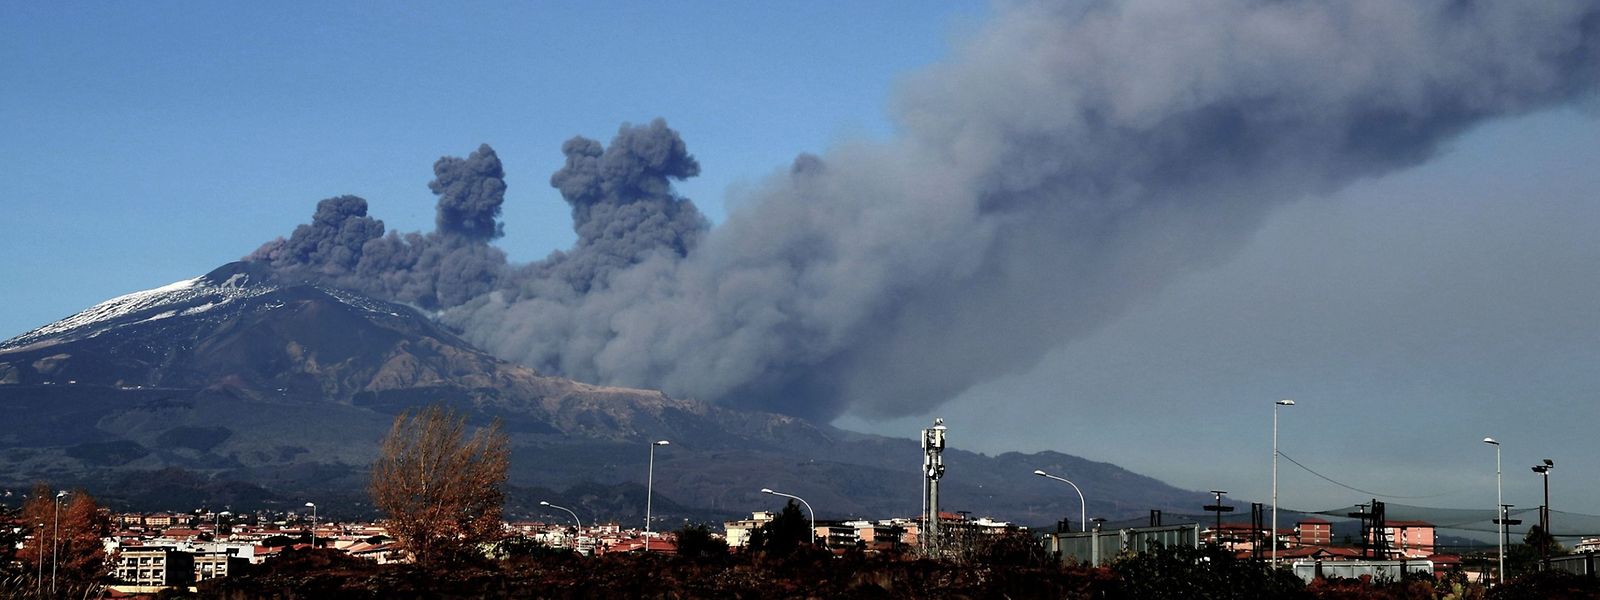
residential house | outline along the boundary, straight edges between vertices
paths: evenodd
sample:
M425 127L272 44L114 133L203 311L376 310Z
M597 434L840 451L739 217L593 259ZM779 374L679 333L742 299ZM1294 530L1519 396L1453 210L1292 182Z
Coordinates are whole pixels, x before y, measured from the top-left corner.
M1332 524L1328 521L1313 517L1299 520L1294 528L1295 544L1299 546L1324 547L1332 545Z
M724 523L725 531L725 538L730 548L742 548L747 545L752 531L761 527L775 518L775 513L768 511L758 511L751 514L751 518L734 521L728 521Z
M1434 554L1435 544L1435 525L1424 521L1387 520L1381 530L1369 529L1369 543L1377 541L1372 536L1382 535L1384 543L1388 549L1388 559L1419 559L1426 558Z
M118 556L115 569L116 578L127 583L143 586L186 586L194 583L194 554L181 551L173 547L145 546L145 547L125 547Z

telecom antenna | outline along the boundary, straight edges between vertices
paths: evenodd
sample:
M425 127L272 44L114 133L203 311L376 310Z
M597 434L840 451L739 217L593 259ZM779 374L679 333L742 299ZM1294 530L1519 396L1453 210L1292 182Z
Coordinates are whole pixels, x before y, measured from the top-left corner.
M923 430L921 443L924 454L923 515L924 535L920 536L924 552L929 555L936 555L938 551L939 519L939 501L938 482L945 472L945 468L942 462L942 452L945 446L946 427L942 418L936 418L932 427Z

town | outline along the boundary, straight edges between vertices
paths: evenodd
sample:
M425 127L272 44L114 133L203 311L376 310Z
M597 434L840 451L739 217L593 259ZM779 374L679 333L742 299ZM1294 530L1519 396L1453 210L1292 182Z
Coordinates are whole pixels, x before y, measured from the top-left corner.
M379 564L404 563L412 560L381 522L318 520L315 503L307 503L303 511L236 513L198 509L183 512L117 513L102 509L101 515L110 528L102 542L112 583L106 588L117 596L153 595L169 589L184 589L271 561L285 553L322 548ZM1385 521L1356 547L1335 540L1329 520L1304 518L1268 537L1265 531L1249 523L1199 524L1130 528L1120 531L1056 532L1030 536L1060 560L1100 565L1129 550L1130 537L1160 531L1186 533L1189 542L1221 548L1241 559L1263 559L1266 548L1278 547L1278 559L1297 568L1313 565L1324 576L1375 574L1374 569L1406 562L1436 579L1461 571L1473 581L1483 581L1484 571L1462 570L1462 556L1435 551L1435 526L1420 521ZM678 550L678 531L652 532L613 523L583 524L575 522L505 521L501 539L529 542L548 549L567 550L583 556L629 553L675 554ZM928 540L920 535L922 518L898 517L878 520L818 521L809 529L813 543L837 555L852 552L908 556ZM946 545L1027 533L1027 528L987 518L972 518L962 513L940 513L938 521ZM729 521L712 534L734 553L744 551L763 526L772 523L779 513L757 510L749 518ZM1570 549L1591 575L1600 549L1600 538L1588 538ZM1073 553L1072 544L1103 537L1112 543L1103 557ZM22 534L20 546L34 545L36 537L23 523L14 520L3 527ZM483 549L492 555L498 546ZM55 583L40 579L41 587Z
M781 511L764 510L714 526L686 522L675 530L651 513L652 498L646 494L643 529L613 521L585 523L574 509L541 499L540 510L558 519L502 520L499 484L504 477L503 437L491 430L486 437L460 438L460 417L436 406L398 419L373 476L373 497L389 518L360 521L322 518L327 508L309 500L291 510L235 512L206 507L170 512L118 512L98 506L85 491L54 490L42 483L25 495L21 511L7 509L0 530L10 532L8 567L32 574L31 597L60 597L64 578L88 593L97 589L126 598L197 592L207 582L250 573L290 556L330 553L372 565L450 564L565 554L571 557L646 556L756 556L803 547L836 559L927 560L963 568L998 560L1089 569L1114 569L1132 558L1184 549L1212 553L1206 560L1182 559L1191 566L1228 559L1263 573L1282 573L1310 586L1325 581L1389 582L1426 581L1444 585L1503 586L1512 576L1560 573L1594 581L1600 537L1583 538L1567 550L1550 535L1550 513L1543 509L1508 567L1506 545L1444 546L1433 522L1387 518L1387 503L1375 499L1339 520L1360 525L1356 535L1336 535L1334 521L1303 513L1281 528L1269 526L1266 505L1251 502L1248 521L1222 518L1235 509L1215 490L1210 520L1152 510L1144 523L1066 517L1049 532L941 506L940 483L948 474L943 460L947 431L942 419L922 431L923 507L920 514L819 521L804 497L768 488L760 492L785 502ZM416 466L426 455L444 447L456 469L446 472ZM1503 541L1514 521L1503 508L1496 525ZM1063 482L1082 495L1071 480L1039 470L1032 474ZM654 483L653 450L670 441L651 441L652 460L646 483ZM463 485L471 480L488 482L484 489Z

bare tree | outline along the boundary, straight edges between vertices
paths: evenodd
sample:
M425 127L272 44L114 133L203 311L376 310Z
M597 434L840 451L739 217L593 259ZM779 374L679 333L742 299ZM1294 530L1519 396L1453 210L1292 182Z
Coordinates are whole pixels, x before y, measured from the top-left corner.
M389 530L420 564L433 564L456 561L475 554L481 545L496 539L502 530L501 512L504 498L502 489L509 462L508 440L497 422L466 437L466 418L435 404L413 415L408 411L398 415L373 467L371 490L375 505L387 515Z

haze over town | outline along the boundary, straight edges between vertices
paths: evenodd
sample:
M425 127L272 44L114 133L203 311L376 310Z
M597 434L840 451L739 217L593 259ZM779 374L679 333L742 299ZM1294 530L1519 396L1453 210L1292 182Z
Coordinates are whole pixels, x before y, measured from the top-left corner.
M0 26L5 92L0 92L0 162L10 176L0 268L0 337L9 338L110 297L190 278L249 253L307 221L318 199L359 194L391 231L429 231L434 223L426 169L441 155L463 156L487 141L506 171L505 236L492 243L520 265L573 245L569 207L547 181L563 165L562 142L576 134L609 143L619 124L665 118L698 162L699 176L673 184L719 227L770 195L768 178L788 171L801 152L840 161L856 149L927 134L915 105L942 69L986 52L996 14L1014 10L1010 4L908 2L867 6L509 6L502 15L458 14L446 5L306 6L291 16L249 7L125 5L80 14L45 5L17 6ZM1600 125L1592 89L1575 99L1518 105L1391 163L1261 184L1251 194L1286 193L1251 207L1150 225L1117 249L1136 282L1084 284L1109 293L1110 307L1075 299L1061 310L1104 313L1042 326L1052 337L1007 349L1004 337L978 336L1012 359L926 397L862 400L822 414L849 428L909 438L938 415L948 419L951 446L986 452L1051 449L1112 463L1191 489L1224 489L1241 498L1267 498L1273 400L1294 398L1280 425L1283 452L1332 479L1427 506L1486 508L1494 503L1494 457L1483 436L1503 442L1508 504L1538 505L1538 479L1526 467L1552 457L1552 497L1557 510L1600 514L1600 438L1595 435L1600 375L1599 203ZM1281 499L1286 506L1314 511L1372 498L1284 464ZM1195 41L1173 32L1121 47L1167 59ZM1042 257L1013 277L1043 277L1054 265ZM948 361L993 347L942 347ZM1405 66L1423 74L1450 71L1454 62ZM996 310L976 295L963 311ZM1200 23L1199 31L1230 30L1227 23ZM1514 50L1484 42L1486 53Z

